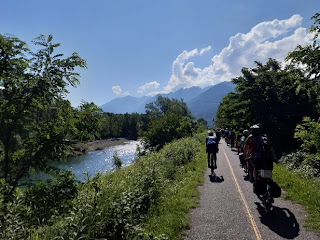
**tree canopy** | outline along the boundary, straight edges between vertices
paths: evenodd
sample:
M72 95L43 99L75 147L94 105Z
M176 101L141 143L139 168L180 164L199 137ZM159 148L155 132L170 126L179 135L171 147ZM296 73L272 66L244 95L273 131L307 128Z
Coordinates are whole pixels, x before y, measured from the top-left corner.
M195 129L195 122L186 104L183 100L171 99L160 96L158 96L157 100L153 102L146 105L146 114L148 118L148 126L146 132L144 133L147 143L152 147L161 148L167 143L173 140L188 136L192 136Z
M73 53L70 57L64 57L63 54L56 54L56 51L60 44L54 43L51 35L47 36L41 35L32 42L39 48L36 52L32 52L28 47L26 43L12 36L4 35L0 35L0 85L3 88L1 97L0 106L0 178L4 179L4 182L14 188L17 184L19 179L25 175L30 168L45 168L47 160L52 160L63 159L66 155L67 146L65 142L65 138L72 126L71 118L72 112L70 103L63 98L67 92L67 85L76 86L78 83L79 74L75 71L77 67L86 68L86 63L77 53Z

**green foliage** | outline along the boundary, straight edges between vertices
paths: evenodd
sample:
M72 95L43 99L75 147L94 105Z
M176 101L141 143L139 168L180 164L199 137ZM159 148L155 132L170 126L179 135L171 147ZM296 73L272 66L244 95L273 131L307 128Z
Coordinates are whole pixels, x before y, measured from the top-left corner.
M231 93L225 97L219 107L217 114L217 125L220 127L231 127L235 129L244 129L253 124L258 123L262 125L264 132L268 134L275 146L278 152L294 144L293 137L296 125L301 122L304 116L315 116L318 114L317 110L318 100L319 84L306 78L303 72L297 69L290 67L282 69L277 61L271 59L264 65L256 61L256 68L250 69L242 68L242 75L232 80L237 85L235 93Z
M302 143L301 147L303 151L305 151L312 154L316 154L319 155L320 153L320 123L313 120L312 121L310 117L307 117L303 118L302 124L297 125L296 130L294 137L301 141Z
M307 155L307 153L300 151L296 151L298 152L288 154L284 156L279 160L280 162L281 163L287 166L289 170L294 170L299 168L304 160L306 159Z
M288 170L293 170L298 172L306 178L320 177L320 156L315 155L306 153L306 152L297 151L297 152L292 153L284 156L280 159L280 163L284 164Z
M88 103L84 101L83 101L80 106L76 109L74 110L75 120L76 136L81 142L84 140L95 140L95 139L100 137L100 133L102 128L102 111L98 106L93 103Z
M0 239L26 239L33 230L32 229L45 225L49 225L53 223L57 215L68 214L72 207L71 200L77 195L77 184L74 175L69 171L57 172L52 181L44 181L32 186L28 189L16 191L12 200L3 207L2 215L0 219Z
M279 162L283 163L289 170L294 170L300 172L304 176L308 178L313 177L320 177L320 143L319 145L320 137L320 126L319 122L317 122L306 116L301 124L297 125L295 135L294 135L301 143L301 147L302 151L298 151L287 155L282 157Z
M86 239L180 239L182 229L188 226L188 217L186 213L190 208L195 206L195 196L199 196L197 185L202 181L205 168L205 154L199 159L199 154L201 143L198 139L189 139L180 140L166 146L159 152L144 156L135 164L123 169L90 179L86 184L78 185L75 191L71 175L66 174L54 184L42 183L27 190L20 192L8 207L8 211L4 218L6 222L0 222L3 226L0 235L4 239Z
M129 139L136 140L147 123L144 114L139 114L135 113L129 114L128 113L124 114L102 113L101 120L101 127L100 134L101 138L116 138L121 137Z
M198 133L202 133L203 132L207 129L208 123L205 119L201 118L197 120L197 129Z
M122 166L122 161L117 152L115 151L113 154L113 163L116 169L120 169Z
M151 120L156 119L160 117L164 116L170 113L172 113L178 116L184 116L190 118L192 118L191 113L186 104L183 100L172 99L160 96L158 96L156 101L150 103L146 105L146 113Z
M46 38L43 34L32 42L40 49L34 52L30 51L24 42L14 37L0 35L0 86L4 87L1 97L0 104L0 176L8 185L13 186L8 194L11 194L21 178L27 173L30 168L44 169L48 160L59 160L66 157L69 147L66 143L65 139L73 133L72 109L70 103L64 99L68 86L76 86L78 83L79 74L75 71L76 67L86 68L86 62L74 52L70 57L63 58L63 54L56 54L56 51L60 44L54 43L51 35Z
M144 135L149 146L157 148L162 148L165 144L177 139L185 137L192 136L195 130L195 125L192 117L189 110L184 102L179 100L166 98L159 96L155 102L150 103L146 105L146 110L149 121L147 130Z

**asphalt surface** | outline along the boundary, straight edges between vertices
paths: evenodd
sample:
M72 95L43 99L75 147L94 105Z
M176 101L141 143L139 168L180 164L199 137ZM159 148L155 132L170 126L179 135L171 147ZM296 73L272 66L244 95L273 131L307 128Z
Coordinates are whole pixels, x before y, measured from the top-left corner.
M210 177L210 168L206 172L204 185L200 187L201 196L198 208L192 209L191 214L192 226L190 230L186 231L186 240L192 240L223 239L251 240L272 239L300 239L307 240L320 239L320 236L312 232L308 231L303 227L305 216L305 212L302 206L290 202L281 198L275 198L273 212L266 214L258 197L253 193L252 184L248 181L244 179L244 171L239 167L240 162L237 153L231 150L222 139L219 145L219 152L217 156L217 162L216 177Z

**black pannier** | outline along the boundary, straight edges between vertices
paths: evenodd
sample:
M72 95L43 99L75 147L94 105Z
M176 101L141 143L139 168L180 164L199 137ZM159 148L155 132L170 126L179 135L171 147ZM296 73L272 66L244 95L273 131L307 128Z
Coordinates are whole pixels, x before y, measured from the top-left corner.
M272 189L272 194L274 198L277 198L281 196L281 188L276 182L272 182L271 191Z
M262 195L266 193L267 187L267 182L265 181L258 181L253 183L253 192L257 195ZM272 196L273 198L277 198L281 196L281 188L276 182L272 181L273 182L269 182L271 189Z

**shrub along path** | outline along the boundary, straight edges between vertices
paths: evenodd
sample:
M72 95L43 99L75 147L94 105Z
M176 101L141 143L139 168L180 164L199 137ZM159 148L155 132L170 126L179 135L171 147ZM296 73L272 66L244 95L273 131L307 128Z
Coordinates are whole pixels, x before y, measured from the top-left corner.
M186 239L247 239L309 239L320 239L318 234L308 231L304 228L305 220L305 212L302 206L292 203L281 198L275 199L274 208L273 213L266 215L260 201L252 191L252 184L248 181L244 180L244 172L239 166L239 162L238 155L222 140L219 145L219 152L217 156L218 160L216 172L217 178L209 178L210 173L209 168L206 172L204 185L200 187L201 197L199 202L200 206L191 212L192 228L186 232Z

